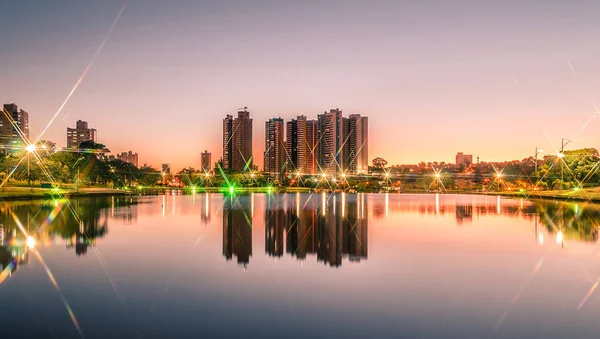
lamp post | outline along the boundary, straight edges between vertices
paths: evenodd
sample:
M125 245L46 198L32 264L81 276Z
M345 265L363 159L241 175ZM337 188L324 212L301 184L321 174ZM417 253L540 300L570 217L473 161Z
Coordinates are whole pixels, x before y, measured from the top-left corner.
M564 159L564 148L567 144L571 142L572 140L564 138L561 138L561 149L559 155L558 155L561 160L561 183L560 190L564 189L563 188L564 182L564 163L563 165Z
M33 190L31 185L30 170L30 154L35 151L36 148L35 145L31 144L26 146L27 156L27 170L28 184L30 188L31 192Z

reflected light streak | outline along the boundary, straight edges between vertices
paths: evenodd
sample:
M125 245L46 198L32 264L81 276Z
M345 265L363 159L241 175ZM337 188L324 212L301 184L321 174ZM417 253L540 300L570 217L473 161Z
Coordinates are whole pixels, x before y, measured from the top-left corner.
M589 298L593 293L597 287L600 281L600 279L595 282L586 295L580 303L577 309L580 310L584 305Z
M522 292L531 281L536 273L539 272L545 259L543 256L534 267L528 276L523 284L512 299L510 303L505 311L501 316L494 327L494 331L497 332L502 325L509 313L512 308L518 301Z
M436 214L439 214L440 210L439 199L439 193L436 193L435 199L436 205Z
M497 196L497 214L500 215L501 213L501 204L500 200L501 202L500 196Z
M208 193L209 192L205 193L205 215L208 219L209 207L209 197Z
M389 213L389 195L390 194L386 193L385 198L385 216L388 217Z

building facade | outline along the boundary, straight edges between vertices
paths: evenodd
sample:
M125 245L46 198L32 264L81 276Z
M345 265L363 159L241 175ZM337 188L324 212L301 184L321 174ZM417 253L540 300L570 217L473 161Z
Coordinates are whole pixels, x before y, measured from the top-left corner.
M348 119L346 135L347 133L347 139L344 146L348 148L347 155L347 171L354 174L364 174L368 173L369 158L368 157L368 117L361 117L360 114L351 114Z
M265 122L265 141L264 164L264 173L270 178L281 180L284 172L285 155L284 132L284 121L280 118L274 118Z
M238 116L234 119L231 115L227 115L223 122L223 156L222 158L223 168L230 171L242 171L251 169L253 167L252 148L252 138L253 134L252 127L253 122L246 107L242 110L238 111Z
M87 141L91 141L96 142L96 137L97 133L96 129L88 128L88 124L86 121L78 120L76 123L76 128L67 128L67 147L75 149L79 147L81 143Z
M23 139L29 140L29 113L19 108L15 103L4 104L3 108L4 112L0 117L0 144L7 149L19 149L25 146Z
M473 155L463 154L463 152L458 152L456 155L456 165L464 165L468 167L469 166L473 163Z
M317 120L309 120L304 116L298 116L297 118L287 122L286 127L286 170L289 172L299 172L303 174L313 174L317 173L316 156L316 152L315 148L317 133Z
M318 115L317 122L318 137L317 138L317 165L320 171L328 175L336 175L345 172L345 168L347 156L346 155L347 149L344 145L346 137L347 119L343 118L341 109L332 109L328 112Z
M206 173L207 173L212 171L211 166L211 153L210 153L206 150L202 153L201 154L201 170Z
M130 163L137 167L138 167L138 154L134 152L130 151L126 152L123 152L119 154L115 157L119 160Z

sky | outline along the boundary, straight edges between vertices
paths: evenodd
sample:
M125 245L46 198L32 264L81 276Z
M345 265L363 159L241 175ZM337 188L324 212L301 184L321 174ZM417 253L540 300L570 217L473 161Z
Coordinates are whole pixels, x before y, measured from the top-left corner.
M369 158L381 156L393 165L431 161L453 162L456 152L464 152L489 162L532 157L537 146L552 155L560 146L562 136L573 141L565 148L600 147L599 127L600 86L599 1L484 1L320 0L294 1L256 0L174 1L140 0L64 1L24 0L0 2L0 102L14 102L30 114L30 135L36 139L57 112L86 69L85 76L41 138L66 146L66 132L79 118L98 130L98 140L114 153L132 150L139 153L140 162L159 167L161 163L170 163L174 169L200 165L200 153L207 149L217 161L222 151L222 118L247 105L254 121L253 157L261 169L264 146L264 121L276 116L289 120L302 113L311 119L330 108L341 108L345 116L356 113L369 117Z

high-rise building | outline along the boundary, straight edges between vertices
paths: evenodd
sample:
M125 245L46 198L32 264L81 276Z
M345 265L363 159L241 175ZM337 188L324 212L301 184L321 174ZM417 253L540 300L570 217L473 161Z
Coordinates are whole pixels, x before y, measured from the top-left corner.
M368 117L361 117L360 114L351 114L348 119L346 135L347 133L347 139L344 147L347 148L347 170L351 173L368 173Z
M96 129L88 128L88 123L79 119L76 123L76 128L67 128L67 148L79 148L81 143L87 141L91 141L96 142L96 137L97 133Z
M334 175L345 172L345 168L347 157L347 149L344 145L346 140L347 119L343 118L341 109L332 109L328 112L318 115L317 124L318 133L317 140L317 162L319 170L327 174Z
M264 171L267 176L271 178L275 178L281 181L284 170L285 156L284 133L284 121L280 118L274 118L265 122L265 141L264 164Z
M466 166L470 166L473 162L473 155L463 154L463 152L458 152L456 155L456 165L460 165L463 164Z
M25 144L22 137L29 139L29 113L21 109L19 110L16 104L10 103L3 106L4 111L0 118L0 143L4 148L14 149L23 148Z
M119 154L117 154L116 158L122 161L130 163L137 167L138 167L138 154L131 151L127 151L129 152L123 152Z
M232 171L241 171L253 168L252 147L252 121L246 107L238 112L238 116L234 119L231 115L227 115L223 122L223 158L222 160L224 169Z
M313 174L317 172L316 157L316 152L315 148L317 132L317 121L313 120L307 120L305 116L298 116L295 120L293 119L286 124L286 168L288 172L294 172L298 171L304 174Z
M211 153L210 153L206 150L202 153L201 154L201 170L206 173L211 171Z
M223 118L223 141L222 139L223 144L223 148L222 165L223 169L230 170L232 167L233 143L233 116L228 114L224 120Z

